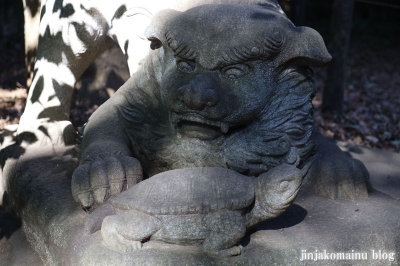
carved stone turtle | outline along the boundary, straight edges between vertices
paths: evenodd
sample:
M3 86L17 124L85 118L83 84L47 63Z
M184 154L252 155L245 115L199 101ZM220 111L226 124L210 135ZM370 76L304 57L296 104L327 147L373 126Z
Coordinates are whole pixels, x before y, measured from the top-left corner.
M143 242L148 239L181 245L202 245L204 251L210 255L219 256L233 256L241 253L241 248L235 245L244 237L247 229L262 221L278 216L287 208L297 195L303 178L306 172L291 165L284 164L276 167L256 178L242 175L226 168L210 167L181 169L164 172L154 176L134 186L109 200L115 215L107 216L103 221L101 230L104 241L112 249L128 252L141 248Z

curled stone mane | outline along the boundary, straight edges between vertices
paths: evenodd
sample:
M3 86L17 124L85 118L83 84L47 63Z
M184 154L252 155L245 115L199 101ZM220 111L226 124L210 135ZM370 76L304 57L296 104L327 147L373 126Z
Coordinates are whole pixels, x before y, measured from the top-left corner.
M285 133L290 137L292 146L296 151L301 163L303 162L313 154L315 146L311 139L314 130L313 109L312 100L315 94L315 87L313 81L313 72L310 67L302 66L294 66L286 69L279 75L277 83L279 86L261 114L261 125L267 125L269 131L279 131Z
M297 65L286 68L278 75L276 83L278 84L272 96L267 102L264 109L243 134L246 134L245 138L251 138L256 139L260 132L268 133L272 136L285 137L290 139L290 147L289 151L281 156L268 156L263 159L263 164L270 169L283 163L295 165L301 168L306 162L315 152L315 145L312 139L314 127L312 100L315 94L315 87L313 81L313 72L310 67ZM244 174L257 176L264 172L252 164L247 164L247 168L235 168L235 163L227 167ZM227 154L230 162L235 162L235 154Z

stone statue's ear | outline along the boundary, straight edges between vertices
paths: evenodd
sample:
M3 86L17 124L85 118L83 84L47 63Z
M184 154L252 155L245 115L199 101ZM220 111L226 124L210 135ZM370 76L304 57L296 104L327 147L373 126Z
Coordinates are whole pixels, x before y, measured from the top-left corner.
M151 44L150 46L152 50L158 49L162 47L165 40L165 33L167 29L168 22L175 18L177 15L181 13L181 12L174 10L170 9L166 9L159 12L153 17L151 22L145 32L145 35L150 42L151 40Z
M151 41L150 47L153 51L154 50L158 49L162 47L162 42L158 39L155 37L149 37L148 40Z
M332 57L327 50L323 40L319 33L311 28L305 27L296 27L296 30L291 33L287 41L287 45L284 49L283 55L280 59L282 64L289 62L294 62L306 65L315 66L323 66L327 65L330 61Z

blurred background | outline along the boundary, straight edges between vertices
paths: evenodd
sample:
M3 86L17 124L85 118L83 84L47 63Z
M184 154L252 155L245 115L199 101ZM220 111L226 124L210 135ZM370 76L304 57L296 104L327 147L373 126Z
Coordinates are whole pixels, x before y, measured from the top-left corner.
M364 146L399 152L400 148L400 0L280 0L280 4L290 19L298 26L304 25L315 29L322 35L327 46L334 59L330 66L322 69L314 69L317 94L314 100L316 124L319 129L325 136L335 140L340 140ZM0 0L0 130L7 125L18 123L26 102L28 73L25 61L24 28L24 6L22 0ZM77 83L70 118L75 126L82 125L96 108L115 92L129 76L124 57L117 46L113 46L86 71L82 79Z

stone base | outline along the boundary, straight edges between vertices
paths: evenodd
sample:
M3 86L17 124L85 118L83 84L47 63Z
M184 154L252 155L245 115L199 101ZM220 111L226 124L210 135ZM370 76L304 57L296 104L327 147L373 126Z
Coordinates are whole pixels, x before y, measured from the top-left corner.
M359 199L354 201L332 200L317 196L308 191L301 191L295 202L282 216L259 225L254 232L250 233L242 240L243 254L238 256L224 259L206 256L199 247L186 247L150 241L144 244L143 249L130 253L121 253L108 249L104 244L100 232L89 235L84 235L84 224L89 215L85 212L73 201L70 189L70 181L73 170L78 164L71 151L59 149L54 157L54 150L47 152L42 150L40 155L35 152L26 151L18 160L7 164L4 174L9 178L7 182L9 187L3 201L9 208L13 208L23 220L23 228L28 238L45 263L52 265L205 265L308 265L312 261L302 261L305 257L315 259L315 252L319 261L311 263L318 265L398 265L400 261L400 206L399 201L376 190L366 199ZM351 257L347 260L330 259L333 254L338 257L337 252Z

